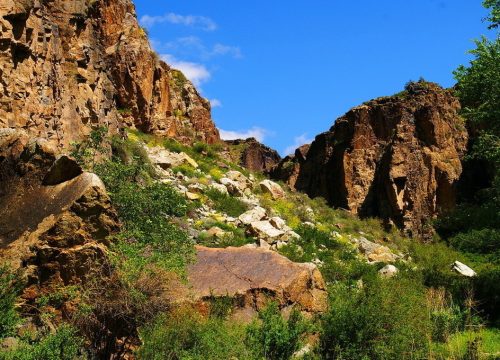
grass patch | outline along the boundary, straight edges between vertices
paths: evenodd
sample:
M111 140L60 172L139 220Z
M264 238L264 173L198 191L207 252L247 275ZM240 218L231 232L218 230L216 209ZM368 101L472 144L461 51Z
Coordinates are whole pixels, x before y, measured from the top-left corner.
M239 216L248 210L248 208L246 204L240 200L230 195L221 192L215 189L211 188L204 193L212 202L215 210L225 213L232 217L237 217Z

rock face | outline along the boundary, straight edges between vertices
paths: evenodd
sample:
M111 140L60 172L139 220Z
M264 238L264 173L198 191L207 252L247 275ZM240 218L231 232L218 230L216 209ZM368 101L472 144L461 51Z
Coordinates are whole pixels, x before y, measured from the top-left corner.
M397 96L381 98L373 100L351 110L337 121L329 131L317 136L304 156L301 152L279 165L273 173L276 178L287 181L297 189L305 192L313 197L322 196L333 206L347 209L364 217L380 217L407 231L410 235L429 236L429 219L454 207L455 201L455 185L462 171L461 159L466 149L467 133L458 112L460 104L451 92L431 83L419 82L408 85L406 91ZM284 168L290 169L287 173Z
M105 258L106 250L106 237L118 230L118 221L102 182L95 174L74 172L74 165L67 160L56 160L55 149L44 139L29 140L25 132L4 128L0 133L0 166L0 259L16 268L24 269L30 285L36 286L54 283L67 285L81 282L95 262ZM74 174L72 178L59 178L55 185L44 185L43 180L57 167L62 174ZM58 178L51 175L52 179Z
M282 308L292 304L298 305L302 311L315 313L326 311L326 297L325 284L321 275L315 265L294 263L275 252L259 249L241 248L212 249L199 246L197 250L197 261L188 268L188 279L194 293L194 298L200 300L208 300L213 297L228 296L239 299L242 309L260 310L270 299L278 302Z
M236 140L231 140L225 141L229 146L233 153L233 161L252 171L259 172L268 172L276 165L280 162L281 158L278 152L260 143L254 138L249 138L245 140L240 139Z
M295 152L293 155L289 155L282 159L270 172L272 178L284 181L293 189L295 189L295 185L300 174L301 169L301 165L305 163L307 158L307 154L310 148L310 144L305 144L295 150Z
M218 131L211 119L209 102L201 97L191 83L178 71L172 69L152 51L145 31L139 26L131 0L57 0L51 1L29 0L3 0L0 4L0 128L23 128L33 137L42 137L59 146L63 146L88 134L92 126L106 125L115 131L125 126L134 126L146 132L174 137L184 142L191 142L195 139L211 143L219 140Z

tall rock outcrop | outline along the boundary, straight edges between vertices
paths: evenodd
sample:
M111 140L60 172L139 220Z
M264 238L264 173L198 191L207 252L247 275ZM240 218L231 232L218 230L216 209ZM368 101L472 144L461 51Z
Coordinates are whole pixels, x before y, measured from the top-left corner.
M280 162L281 158L277 151L270 148L261 143L254 138L250 138L246 139L228 140L225 141L228 146L231 160L252 171L264 172L268 172Z
M430 221L438 214L453 208L455 201L455 186L462 170L461 159L466 150L467 133L459 114L460 104L450 90L445 90L433 83L420 82L409 84L404 92L395 96L375 99L353 109L337 120L330 130L317 136L304 156L287 159L289 168L294 168L293 176L278 170L286 165L282 164L274 171L274 176L288 182L298 190L303 191L313 197L322 196L333 206L347 209L364 217L380 217L413 235L427 237L430 233Z
M92 125L107 125L115 131L123 126L134 126L146 132L174 137L184 142L199 140L211 143L219 140L219 133L211 119L210 103L200 96L191 83L178 71L172 69L152 51L145 31L139 26L133 5L130 0L55 0L51 1L33 0L3 0L0 4L0 128L16 128L26 130L29 136L42 137L61 147L88 134Z

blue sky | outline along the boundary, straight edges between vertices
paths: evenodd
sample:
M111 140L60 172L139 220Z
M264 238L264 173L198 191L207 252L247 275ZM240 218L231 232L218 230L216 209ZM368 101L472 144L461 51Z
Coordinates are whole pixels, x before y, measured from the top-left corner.
M211 100L213 105L213 117L224 137L254 136L283 154L303 143L311 141L315 135L330 128L335 119L353 107L369 99L399 92L407 81L421 77L448 87L454 84L452 72L458 65L467 63L469 58L465 52L473 47L472 40L487 32L485 23L480 20L488 14L479 0L296 0L282 1L258 0L248 1L212 0L135 0L139 19L148 30L153 47L170 64L184 71L199 88L203 96Z

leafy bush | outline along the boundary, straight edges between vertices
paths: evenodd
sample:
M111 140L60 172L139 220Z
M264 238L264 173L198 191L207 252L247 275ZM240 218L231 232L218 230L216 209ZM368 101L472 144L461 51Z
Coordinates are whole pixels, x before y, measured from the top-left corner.
M161 315L154 323L143 328L140 333L143 344L137 354L139 359L156 360L174 360L181 359L204 360L237 359L253 359L250 352L242 341L245 335L243 326L238 324L231 324L215 318L204 319L189 309L182 309L170 314Z
M120 147L114 146L116 155L112 160L96 165L94 170L105 183L113 203L124 226L124 230L118 235L119 241L114 244L113 249L122 258L119 262L122 267L127 267L132 272L139 271L150 263L156 263L167 269L181 271L194 252L193 246L186 233L170 221L169 217L179 217L185 215L188 208L187 201L174 189L168 185L152 181L151 174L148 170L148 162L142 161L141 152L137 152L135 147L120 145ZM127 153L127 148L132 150L129 164L124 163L120 154Z
M17 349L9 351L4 351L0 350L0 359L5 360L67 360L84 359L83 352L83 340L77 334L75 329L67 325L64 325L59 327L55 333L46 336L39 340L32 343L21 343Z
M172 170L175 174L180 173L188 177L193 178L191 177L196 177L196 173L194 168L190 165L186 164L183 164L172 168Z
M78 311L72 320L75 325L88 341L92 358L109 358L113 356L117 358L126 353L131 340L138 338L137 329L151 321L161 313L169 310L172 305L168 290L179 281L176 276L155 265L147 264L138 271L131 272L128 268L127 261L117 269L105 263L101 269L96 269L90 280L84 284Z
M108 133L108 128L104 126L100 126L92 130L90 134L86 140L79 143L72 143L72 150L70 154L83 166L91 170L95 164L98 157L106 151L106 147L105 140Z
M424 290L419 284L412 280L401 278L384 280L375 279L366 283L360 288L337 285L330 294L330 309L323 319L320 342L320 354L327 359L415 359L426 358L431 325L427 314Z
M472 230L466 233L460 233L449 240L450 244L455 248L461 251L470 253L481 254L492 254L499 258L500 256L500 230L485 228L478 230Z
M204 193L213 203L214 207L217 211L223 212L232 217L237 217L244 213L248 208L244 202L239 199L224 193L212 188L211 188Z
M301 339L308 329L308 325L302 318L298 311L292 311L288 320L284 319L276 303L271 303L259 313L259 321L254 321L247 330L247 336L246 340L249 347L253 349L259 359L281 360L290 359L293 354L298 350L301 343Z
M19 283L17 277L11 272L9 270L7 266L0 266L0 339L12 335L14 330L20 319L15 307L16 300L19 292Z
M165 139L162 145L167 149L172 152L179 153L185 151L185 146L181 144L174 139L167 138L169 139Z

